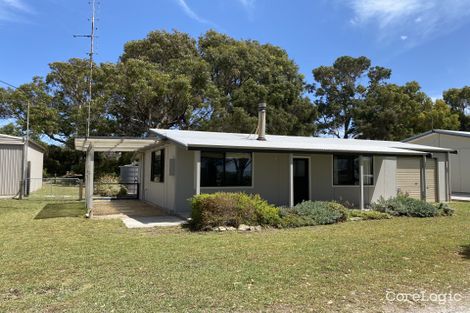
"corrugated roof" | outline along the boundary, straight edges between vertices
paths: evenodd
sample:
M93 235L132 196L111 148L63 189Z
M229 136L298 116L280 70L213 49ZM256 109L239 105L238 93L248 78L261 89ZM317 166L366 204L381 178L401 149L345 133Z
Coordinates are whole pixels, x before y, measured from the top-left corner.
M260 141L256 140L257 136L252 134L212 132L159 129L152 129L150 130L159 136L175 142L189 149L200 149L204 148L219 149L258 150L293 152L317 152L356 153L365 153L391 155L422 155L431 152L451 152L454 150L399 142L367 140L296 136L289 136L267 135L265 141Z
M419 138L421 138L435 133L453 136L466 137L470 137L470 132L464 131L449 130L439 129L435 129L428 131L411 137L402 141L407 142L409 142Z
M24 141L23 137L14 136L2 134L0 134L0 144L17 145L23 145ZM29 146L41 152L45 152L45 148L39 144L32 140L29 140Z

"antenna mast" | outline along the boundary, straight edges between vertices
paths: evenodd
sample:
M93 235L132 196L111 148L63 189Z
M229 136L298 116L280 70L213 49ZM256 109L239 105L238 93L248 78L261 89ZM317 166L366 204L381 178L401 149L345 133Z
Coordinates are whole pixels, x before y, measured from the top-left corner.
M89 62L89 76L88 87L89 95L87 111L86 137L88 138L90 134L91 113L92 93L93 69L93 63L94 49L95 29L96 31L95 24L96 0L91 0L90 2L92 10L91 21L91 33L87 35L73 35L76 37L89 38L90 40Z

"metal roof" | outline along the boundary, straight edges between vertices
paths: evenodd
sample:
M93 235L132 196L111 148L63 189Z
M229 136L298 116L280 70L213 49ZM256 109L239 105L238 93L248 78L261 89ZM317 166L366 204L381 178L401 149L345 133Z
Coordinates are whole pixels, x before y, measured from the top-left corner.
M93 145L94 151L99 152L129 152L136 151L141 149L158 143L158 139L156 138L121 137L79 137L74 139L75 149L81 151L86 151L91 143Z
M0 144L15 145L24 145L25 141L23 137L0 134ZM29 142L29 147L33 148L40 152L45 152L46 150L45 148L36 142L30 139Z
M444 148L425 146L400 142L350 139L325 138L321 137L290 136L266 135L266 141L260 141L256 140L257 136L252 134L212 132L159 129L151 129L151 131L161 138L170 140L183 146L188 149L198 150L199 149L233 149L238 150L294 152L314 152L325 153L329 152L342 153L363 153L393 155L421 155L433 152L453 152L453 150Z
M435 133L437 134L441 134L453 136L466 137L470 137L470 132L464 131L447 130L441 129L434 129L411 137L404 140L402 141L405 142L409 142L419 138L425 137Z

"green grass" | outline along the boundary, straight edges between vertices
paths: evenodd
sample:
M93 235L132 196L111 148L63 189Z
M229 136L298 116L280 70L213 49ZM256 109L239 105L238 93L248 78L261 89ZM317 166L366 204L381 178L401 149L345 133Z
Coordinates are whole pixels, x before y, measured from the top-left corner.
M0 312L51 312L62 311L85 312L226 311L340 311L348 312L353 310L371 312L381 311L386 302L385 291L407 292L423 290L430 292L459 292L470 294L470 204L454 204L456 212L455 216L422 219L414 218L396 218L385 220L350 222L340 224L284 230L269 230L253 233L193 233L179 228L167 229L126 229L120 220L88 220L82 217L34 219L48 202L0 200Z
M42 210L35 216L35 219L58 218L61 217L82 217L86 212L85 206L83 202L71 202L67 203L50 203L44 206Z

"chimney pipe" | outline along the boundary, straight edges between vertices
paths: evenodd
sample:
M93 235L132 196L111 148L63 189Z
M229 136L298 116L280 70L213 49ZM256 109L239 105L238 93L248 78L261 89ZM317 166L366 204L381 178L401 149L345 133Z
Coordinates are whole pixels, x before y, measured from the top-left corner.
M266 140L265 136L266 132L266 103L260 103L258 106L258 136L257 140L264 141Z

